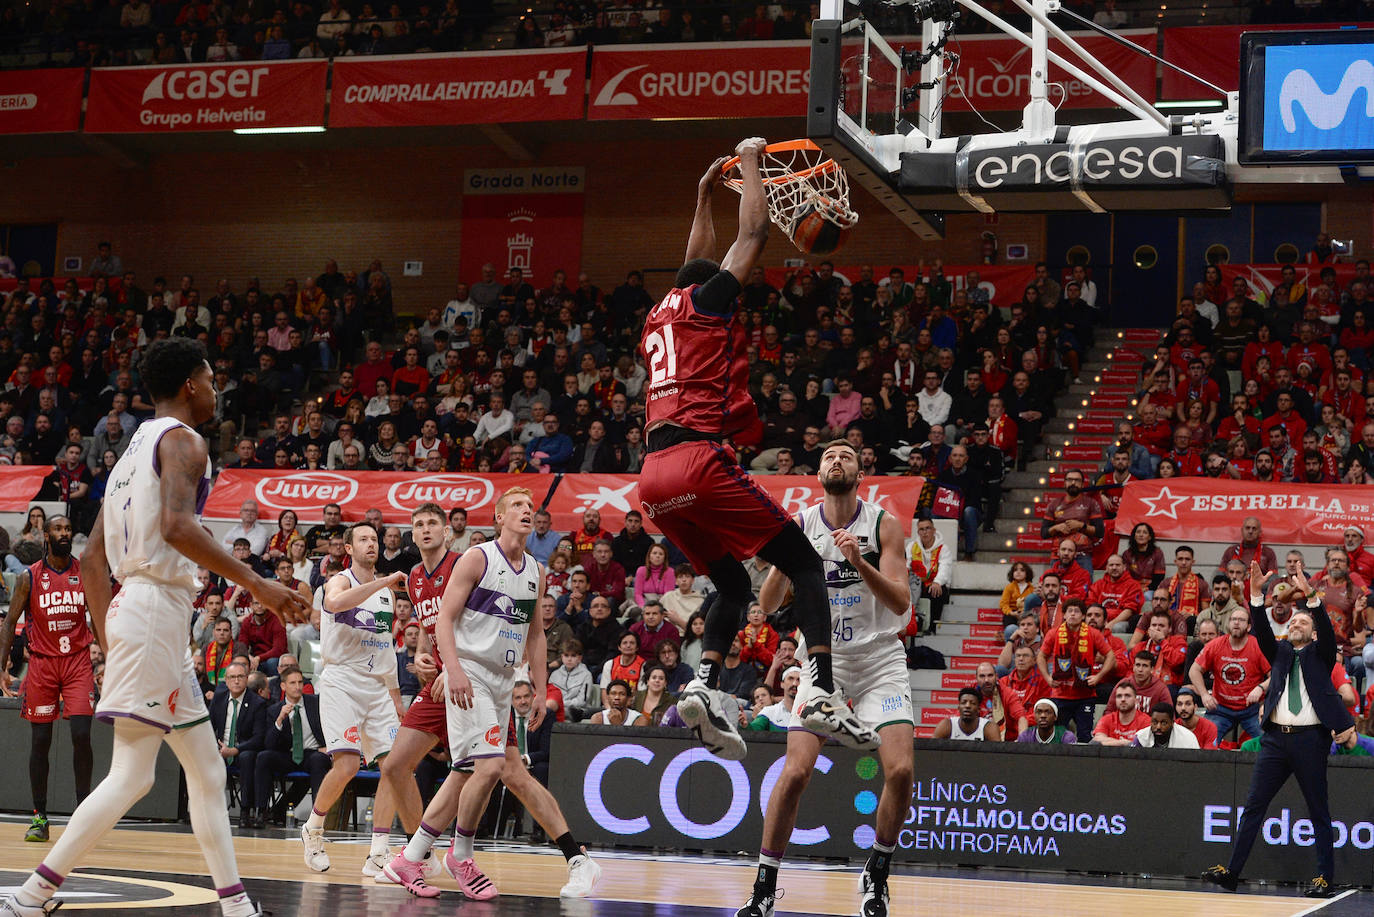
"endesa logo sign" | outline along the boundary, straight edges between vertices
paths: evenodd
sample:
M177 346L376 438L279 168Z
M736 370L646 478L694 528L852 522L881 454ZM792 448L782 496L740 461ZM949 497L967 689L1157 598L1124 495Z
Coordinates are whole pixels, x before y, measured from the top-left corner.
M186 65L175 67L98 68L91 71L86 130L94 132L162 132L228 130L237 128L310 126L323 125L327 61L313 61L259 63Z
M675 45L596 49L593 54L590 119L699 118L732 117L800 117L805 113L810 81L810 45L803 42L746 42L726 45Z

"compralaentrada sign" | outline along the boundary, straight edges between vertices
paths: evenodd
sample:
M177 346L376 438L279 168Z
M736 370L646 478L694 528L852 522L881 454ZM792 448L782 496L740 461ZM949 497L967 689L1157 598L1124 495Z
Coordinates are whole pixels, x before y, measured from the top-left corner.
M1079 143L1053 143L987 147L974 146L971 138L964 138L966 148L953 154L918 152L903 155L899 188L919 205L951 209L973 209L979 199L999 210L1082 209L1085 195L1108 209L1170 209L1179 206L1179 198L1187 198L1186 207L1200 209L1229 205L1230 195L1226 176L1223 140L1215 136L1167 136L1151 138L1105 139ZM1160 204L1161 192L1171 204Z
M1254 755L1246 753L960 743L916 741L916 780L898 840L898 858L910 862L1183 876L1195 875L1201 865L1226 860L1249 784ZM550 786L577 835L598 844L732 852L758 848L764 811L783 764L783 737L752 737L745 762L728 762L709 755L683 731L558 725L555 729ZM827 746L819 760L788 847L793 855L850 858L865 857L873 839L872 820L882 788L881 769L875 756ZM1374 794L1366 793L1374 767L1368 758L1334 758L1328 771L1338 869L1343 881L1368 884L1374 872ZM1285 882L1309 880L1315 865L1311 849L1315 835L1299 791L1290 783L1272 805L1246 874Z

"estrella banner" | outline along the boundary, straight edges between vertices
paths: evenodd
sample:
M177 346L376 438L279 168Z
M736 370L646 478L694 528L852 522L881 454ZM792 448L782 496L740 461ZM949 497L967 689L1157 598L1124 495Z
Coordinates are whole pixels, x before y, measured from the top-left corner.
M1368 530L1374 507L1374 489L1356 485L1263 484L1258 482L1189 477L1133 481L1125 486L1115 525L1117 533L1127 533L1139 522L1149 523L1158 539L1227 543L1237 542L1243 519L1252 515L1260 520L1266 542L1277 544L1339 544L1343 530L1352 525Z

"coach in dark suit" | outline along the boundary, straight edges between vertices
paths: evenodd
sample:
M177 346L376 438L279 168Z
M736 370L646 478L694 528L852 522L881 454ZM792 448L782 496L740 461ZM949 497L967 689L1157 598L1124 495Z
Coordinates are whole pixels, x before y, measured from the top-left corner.
M216 693L210 704L209 712L211 724L219 741L220 753L228 766L236 766L239 776L241 812L240 827L254 827L253 812L255 805L253 778L257 755L263 747L267 729L267 702L254 692L247 690L248 673L242 663L233 663L227 667L224 681L227 687L226 691Z
M279 674L283 699L268 710L264 749L257 754L255 774L255 797L262 807L270 801L274 779L295 772L308 771L310 790L316 794L331 765L330 757L321 750L325 747L324 731L320 720L318 695L303 693L304 677L300 669L295 665L282 667ZM304 786L294 785L286 794L285 803L291 805L304 797ZM260 808L254 817L261 827L266 821L266 813ZM272 812L274 820L279 813Z
M511 730L514 736L514 744L522 761L539 783L547 788L548 780L551 739L555 716L547 710L537 729L530 729L528 725L533 706L533 688L526 682L520 681L515 686L512 698Z
M1265 612L1262 588L1265 577L1257 563L1252 563L1250 574L1252 630L1262 652L1273 666L1264 706L1263 737L1229 865L1211 867L1203 877L1228 890L1234 891L1270 804L1290 776L1295 776L1305 799L1314 830L1319 870L1304 895L1324 899L1333 895L1334 858L1332 829L1328 801L1327 762L1333 734L1337 742L1352 748L1356 740L1353 720L1332 684L1331 673L1339 654L1336 637L1326 609L1301 570L1289 578L1295 606L1285 643L1276 640Z

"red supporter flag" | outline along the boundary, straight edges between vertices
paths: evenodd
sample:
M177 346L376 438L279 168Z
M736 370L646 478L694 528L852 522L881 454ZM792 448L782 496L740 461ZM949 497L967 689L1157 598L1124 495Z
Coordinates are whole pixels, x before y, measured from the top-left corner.
M82 67L46 70L0 70L0 134L73 132L79 130L84 74Z
M582 118L586 83L586 49L574 48L535 51L470 52L459 55L423 55L388 57L341 57L334 60L329 123L331 127L377 127L570 120Z
M39 465L0 466L0 512L26 513L39 490L44 479L53 472L53 464Z
M85 127L87 132L104 133L220 131L244 128L323 126L327 60L269 62L196 64L173 66L94 68L91 72Z

